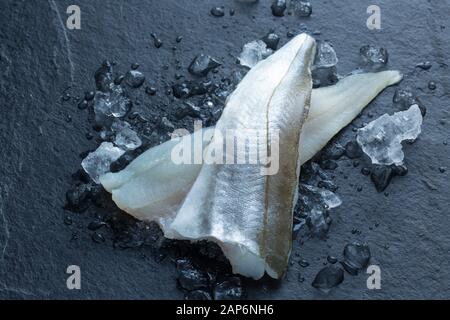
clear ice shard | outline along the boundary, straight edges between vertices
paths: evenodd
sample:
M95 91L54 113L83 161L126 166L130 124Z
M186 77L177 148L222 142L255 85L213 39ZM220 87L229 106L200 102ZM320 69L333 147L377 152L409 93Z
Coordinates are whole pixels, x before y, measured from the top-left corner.
M408 110L395 113L391 116L387 114L382 115L381 117L371 122L363 128L358 130L357 141L363 150L371 159L373 164L386 165L399 165L403 164L404 156L402 145L402 141L414 141L421 132L421 127L423 118L419 106L415 104L411 106Z
M100 183L100 177L110 171L110 165L122 156L126 152L119 148L114 146L111 142L104 142L93 152L89 153L87 157L82 161L82 167L95 183Z
M291 0L290 2L290 6L293 10L295 14L301 17L309 17L312 13L312 6L310 2L309 1L295 0Z
M245 44L239 57L240 64L247 67L252 68L259 62L263 60L272 54L273 50L268 48L265 42L261 40L256 40Z
M332 45L327 41L318 41L317 44L317 51L314 66L314 68L330 68L336 66L337 62L339 61L336 53Z
M125 121L118 120L112 124L112 129L115 134L115 138L114 143L119 147L126 150L134 150L142 145L142 141L137 134L132 128L130 124Z
M94 98L94 111L97 119L103 119L106 117L111 117L111 116L119 118L125 116L130 109L131 105L131 101L126 97L121 86L115 85L111 85L109 91L105 92L97 91Z
M360 48L360 54L364 63L366 64L379 65L383 65L387 64L389 57L388 51L385 48L377 47L371 45L367 45Z
M317 47L318 47L312 72L314 88L318 87L322 87L335 84L338 80L337 68L336 67L338 60L336 53L333 47L330 42L324 41L318 41Z
M329 190L320 188L305 184L301 184L299 187L299 217L300 221L305 221L313 235L321 237L325 236L328 231L331 220L328 215L329 210L340 206L342 202L340 198L336 194Z

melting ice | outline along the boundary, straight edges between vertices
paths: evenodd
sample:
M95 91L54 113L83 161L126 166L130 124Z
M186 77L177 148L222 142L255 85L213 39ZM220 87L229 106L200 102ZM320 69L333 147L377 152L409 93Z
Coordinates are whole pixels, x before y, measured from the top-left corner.
M142 141L138 136L136 132L132 129L130 124L124 121L117 121L113 123L112 128L116 135L115 138L114 143L119 147L126 150L134 150L142 145Z
M415 104L405 111L398 112L391 116L385 114L379 118L371 122L363 128L358 130L357 141L363 150L371 159L373 164L388 165L402 165L404 158L404 154L402 150L402 142L406 140L410 141L414 141L421 132L421 127L423 118L419 106Z
M246 66L252 69L257 63L271 55L273 52L273 50L268 48L265 42L261 40L255 40L244 45L243 49L238 59L239 59L241 65Z
M95 151L90 153L82 162L82 167L89 175L94 182L99 183L99 177L106 173L110 171L110 165L122 156L126 151L114 146L111 142L103 142Z

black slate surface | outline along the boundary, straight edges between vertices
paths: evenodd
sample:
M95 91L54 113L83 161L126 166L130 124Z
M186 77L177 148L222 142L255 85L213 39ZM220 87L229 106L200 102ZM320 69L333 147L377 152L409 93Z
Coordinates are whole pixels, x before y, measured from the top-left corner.
M401 86L414 88L428 109L420 138L413 144L405 147L409 175L395 178L388 188L388 196L377 192L369 180L347 160L340 160L336 179L343 205L333 212L334 221L327 240L309 239L302 245L297 241L294 245L294 253L309 261L310 266L304 269L296 263L290 267L286 279L280 282L266 281L246 283L248 298L277 299L363 299L450 298L450 239L449 198L450 146L443 143L449 139L449 95L450 5L449 1L376 1L382 11L382 31L369 31L365 25L367 7L374 1L313 1L313 16L302 19L292 16L277 18L271 15L270 2L262 0L256 5L245 5L226 0L166 1L116 0L76 0L82 11L82 30L65 29L66 9L73 1L1 0L0 8L0 298L64 298L180 299L184 294L177 289L174 263L168 260L157 263L144 248L124 250L114 249L109 239L103 244L94 243L86 226L93 219L87 214L74 215L63 211L65 192L71 185L71 174L80 168L79 153L96 148L96 142L87 140L84 135L92 130L85 112L78 110L75 103L62 101L61 97L67 91L73 96L82 96L84 91L93 89L93 73L105 58L117 61L117 71L127 71L131 63L139 62L149 84L158 88L158 96L142 98L138 109L151 116L160 117L171 113L170 99L164 93L165 84L173 80L176 72L187 74L186 69L195 54L203 51L223 61L218 77L232 68L243 44L263 36L272 28L287 42L286 31L299 29L302 22L311 30L321 30L319 38L332 40L339 57L338 71L343 75L359 66L359 47L371 43L388 48L390 55L389 67L404 71L405 78ZM353 240L367 241L371 247L373 264L380 265L382 272L382 290L367 290L365 273L355 277L346 274L344 282L327 296L310 287L315 275L322 268L328 254L340 257L346 243ZM395 88L388 88L353 122L356 127L367 121L369 112L376 116L393 111L392 98ZM82 273L82 289L71 291L66 288L66 267L71 264L80 265ZM213 17L208 13L214 5L223 5L236 11L235 16ZM343 142L354 136L351 125L336 138ZM427 59L434 65L426 72L413 66ZM153 46L152 31L165 43L158 49ZM68 226L62 222L67 215L72 215L75 224ZM426 86L431 79L437 83L437 89L432 92ZM183 71L174 70L176 58L183 63ZM175 51L171 50L180 34L184 38ZM448 167L445 173L439 172L438 167ZM306 281L298 282L299 271ZM359 185L364 187L360 193L355 190ZM351 233L355 228L362 233Z

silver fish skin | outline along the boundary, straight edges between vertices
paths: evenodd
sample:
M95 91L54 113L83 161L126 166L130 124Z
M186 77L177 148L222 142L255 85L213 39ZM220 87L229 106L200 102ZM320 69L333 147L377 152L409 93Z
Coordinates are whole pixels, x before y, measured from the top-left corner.
M312 89L311 68L315 54L315 39L305 34L296 37L273 55L255 66L240 83L229 99L215 128L225 136L227 130L236 130L236 135L245 134L245 130L253 130L259 134L257 150L267 149L271 155L278 154L278 171L274 174L261 174L265 171L261 164L204 164L197 178L177 214L171 227L180 237L195 240L207 239L219 244L230 262L234 272L256 279L261 278L266 271L272 278L280 278L285 272L292 247L292 236L291 232L294 207L296 203L299 171L299 142L301 130L309 109ZM206 153L223 148L223 140L215 135L206 149ZM277 133L279 137L279 151L271 139Z

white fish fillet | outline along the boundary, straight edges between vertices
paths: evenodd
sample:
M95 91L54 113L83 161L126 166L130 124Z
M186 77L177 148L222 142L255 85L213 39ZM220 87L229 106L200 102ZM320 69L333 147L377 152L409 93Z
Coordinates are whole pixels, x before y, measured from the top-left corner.
M198 200L199 195L208 194L211 185L199 180L195 194L191 197L195 210L182 211L177 217L180 204L197 178L202 165L175 165L170 159L170 151L177 142L171 141L147 151L121 172L103 176L101 180L105 188L113 193L113 198L119 207L141 220L156 221L160 224L167 237L191 239L210 239L219 243L232 264L234 271L254 278L260 278L266 269L271 276L277 278L283 273L290 251L291 224L283 223L286 227L282 234L274 232L271 237L274 243L283 243L277 263L273 269L270 262L266 265L265 258L270 255L264 256L261 252L261 245L256 241L251 242L247 239L258 238L258 231L253 231L252 236L239 234L239 225L246 227L250 223L261 218L262 214L256 210L252 217L248 217L247 206L253 202L237 198L245 204L239 211L247 220L233 223L238 225L230 233L231 240L223 237L223 231L211 229L220 228L226 224L215 216L209 214L211 206L208 202L209 208L197 211L199 202L216 197L215 193ZM342 80L335 86L321 89L313 90L310 114L304 126L303 133L300 137L299 162L304 163L323 147L339 130L345 126L384 88L401 80L401 75L394 70L372 74L362 74L354 75ZM236 166L238 177L231 185L238 184L242 177L240 170L248 172L248 168ZM290 210L282 210L288 213L285 221L292 219ZM229 183L230 178L226 176L223 183ZM204 226L198 224L204 222L205 218L209 220ZM236 201L231 210L235 212ZM182 139L192 139L188 136ZM205 177L212 175L208 172Z

